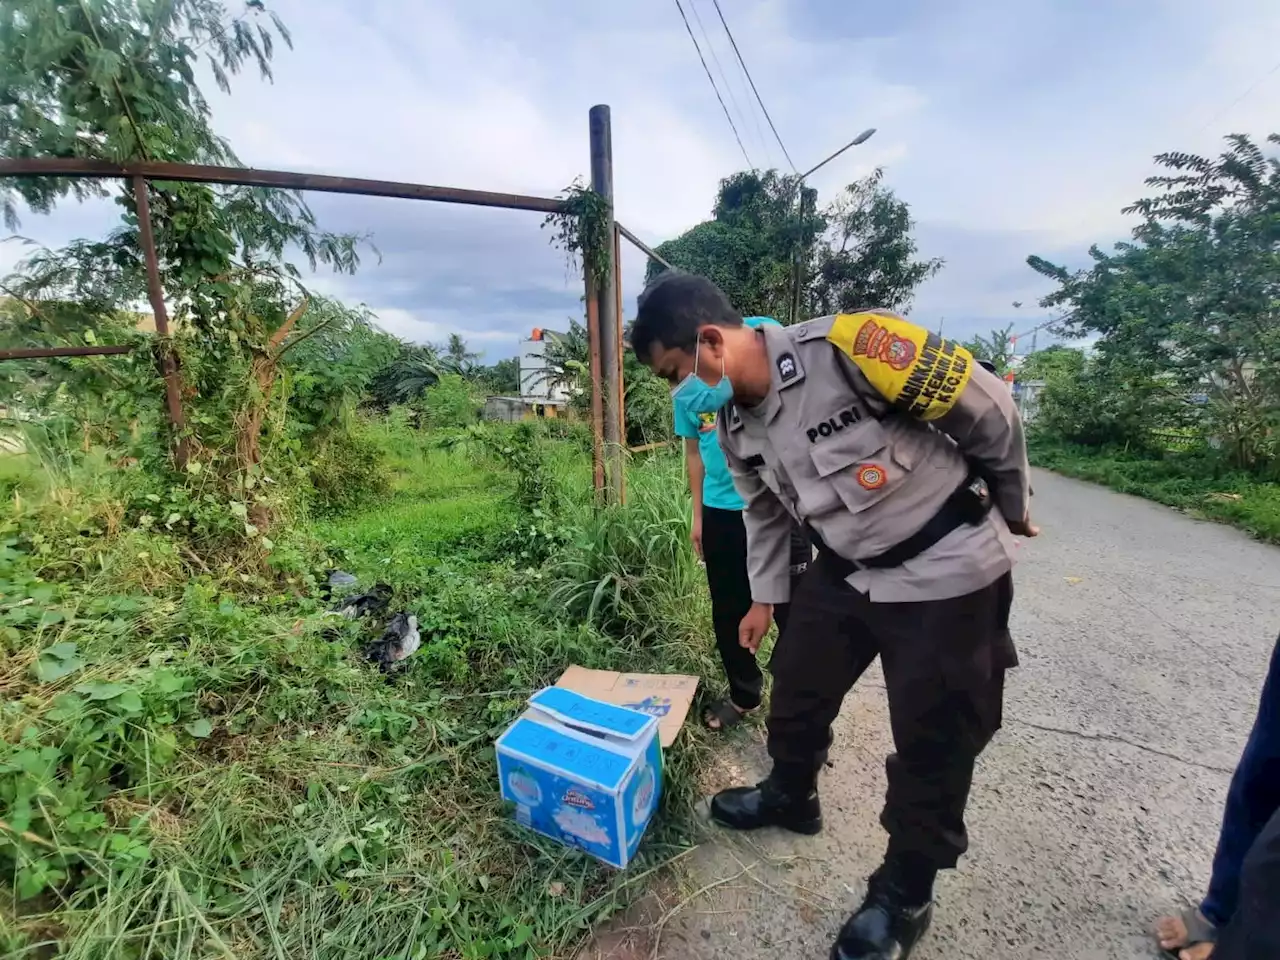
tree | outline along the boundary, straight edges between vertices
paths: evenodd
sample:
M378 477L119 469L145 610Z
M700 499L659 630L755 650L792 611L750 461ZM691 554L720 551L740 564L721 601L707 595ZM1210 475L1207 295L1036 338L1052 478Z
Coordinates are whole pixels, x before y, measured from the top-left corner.
M520 394L519 373L519 363L518 358L513 357L500 360L492 365L481 368L479 378L484 384L490 393L501 395L516 395Z
M988 360L995 366L998 373L1003 376L1010 370L1013 357L1013 344L1010 339L1014 328L1011 324L1003 329L993 329L988 336L976 335L962 344L975 358Z
M163 287L177 334L158 350L180 357L191 448L227 483L227 495L252 503L253 533L268 520L267 487L257 482L265 450L288 451L286 418L267 415L267 410L288 400L281 381L293 346L306 338L312 303L289 256L299 252L313 267L321 262L346 273L357 268L359 237L323 232L300 195L287 191L154 181L147 188ZM0 9L0 155L239 164L230 147L210 126L210 109L196 82L196 69L206 67L219 87L229 93L231 76L252 65L267 79L277 39L290 44L288 30L256 0L234 18L220 0L169 0L147 4L115 0L11 0ZM130 184L111 180L22 177L0 186L0 200L7 222L16 226L18 200L43 213L68 196L112 195L123 210L121 226L102 241L77 241L59 251L42 251L27 259L9 286L29 303L74 301L86 317L99 316L145 301L145 267Z
M1060 344L1054 344L1043 349L1027 355L1020 364L1018 373L1020 380L1042 380L1047 381L1059 375L1078 371L1083 368L1084 356L1083 351Z
M1091 247L1092 266L1072 273L1039 257L1029 257L1029 266L1059 285L1042 303L1067 308L1061 331L1071 336L1099 335L1098 350L1136 374L1156 382L1185 408L1182 416L1202 419L1239 466L1261 470L1273 467L1280 444L1280 216L1280 161L1243 135L1227 136L1228 148L1216 160L1178 152L1159 155L1155 160L1170 172L1145 181L1159 192L1134 203L1126 211L1143 217L1128 242L1117 244L1112 254ZM1280 146L1280 134L1266 139L1271 147Z
M806 301L810 315L826 315L874 306L896 310L907 310L919 285L942 269L942 259L917 260L917 246L911 234L914 225L907 205L882 184L883 170L877 169L871 176L849 185L826 210L827 231L817 249L814 274L809 284Z
M434 348L443 370L468 379L474 378L478 374L480 354L471 350L462 336L456 332L450 334L446 344Z
M735 306L747 315L788 316L792 259L795 251L814 242L826 225L824 218L812 212L816 193L806 187L800 199L806 204L803 219L797 209L797 180L771 172L740 172L722 180L713 207L713 219L698 225L679 237L659 245L656 252L681 269L707 276L723 289ZM647 279L651 279L663 268L651 260Z
M372 378L369 390L373 404L385 410L394 405L411 403L417 399L430 387L436 384L444 374L445 367L433 346L400 342L398 354Z
M789 320L793 257L801 255L807 280L800 297L811 316L873 305L900 309L908 304L916 287L942 267L941 260L917 261L908 206L882 185L882 172L878 170L869 177L849 185L832 204L818 212L816 191L799 185L797 178L779 176L775 171L738 173L722 181L713 209L713 218L658 246L657 252L678 268L706 276L718 284L742 313ZM651 261L647 278L652 279L663 268Z

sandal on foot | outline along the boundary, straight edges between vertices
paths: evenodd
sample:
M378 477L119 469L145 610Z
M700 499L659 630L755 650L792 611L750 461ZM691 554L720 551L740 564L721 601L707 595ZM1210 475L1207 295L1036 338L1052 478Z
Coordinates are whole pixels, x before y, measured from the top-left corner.
M714 732L724 732L742 723L746 713L738 709L730 700L726 699L717 702L706 709L703 714L703 725L708 729ZM712 723L718 720L718 725Z
M1182 951L1198 945L1216 943L1218 928L1206 919L1197 908L1188 908L1175 915L1182 923L1186 933L1185 942L1175 947L1166 949L1162 948L1162 955L1173 960L1180 960Z

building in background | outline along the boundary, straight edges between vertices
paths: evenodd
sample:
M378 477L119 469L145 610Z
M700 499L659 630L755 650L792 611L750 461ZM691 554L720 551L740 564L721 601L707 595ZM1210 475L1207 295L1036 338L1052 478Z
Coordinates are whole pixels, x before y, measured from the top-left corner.
M560 418L567 413L570 394L568 387L557 379L546 358L546 349L549 338L554 338L562 334L535 328L529 337L521 342L518 357L518 380L521 394L517 397L492 396L486 399L483 416L485 420L514 421L533 418Z

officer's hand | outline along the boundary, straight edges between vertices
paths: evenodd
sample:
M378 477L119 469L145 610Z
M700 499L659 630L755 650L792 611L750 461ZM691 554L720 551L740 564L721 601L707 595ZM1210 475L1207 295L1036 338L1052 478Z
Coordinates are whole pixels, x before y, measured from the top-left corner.
M739 629L739 644L755 655L772 622L772 604L753 603L746 616L742 619Z
M695 516L692 521L691 534L691 539L696 556L700 559L704 559L703 551L702 532L702 518L699 516Z
M1033 537L1038 536L1040 532L1040 528L1031 522L1028 514L1022 521L1007 521L1007 525L1010 531L1016 535L1024 537Z

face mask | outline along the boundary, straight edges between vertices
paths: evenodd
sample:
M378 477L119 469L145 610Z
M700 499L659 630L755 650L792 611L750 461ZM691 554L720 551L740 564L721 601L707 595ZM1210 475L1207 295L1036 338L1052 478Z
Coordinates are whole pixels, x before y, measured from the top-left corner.
M700 340L695 347L695 369L681 381L672 391L673 400L679 399L693 412L698 414L715 412L733 398L733 388L729 378L725 376L723 358L721 377L717 384L713 386L709 385L697 376L700 347Z

